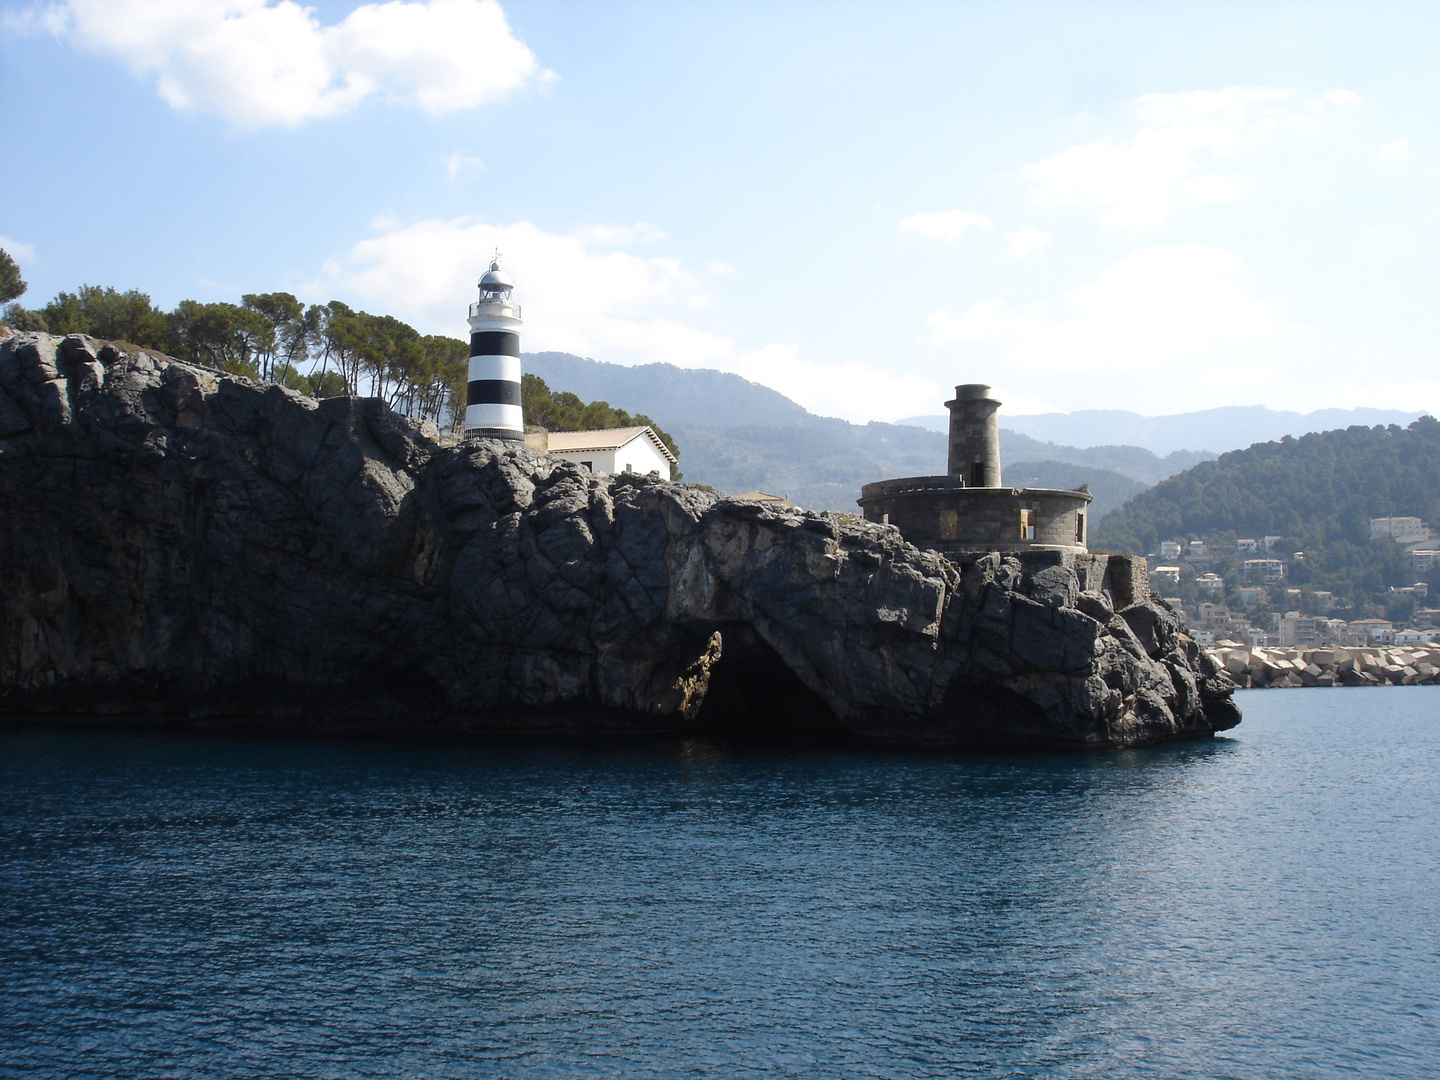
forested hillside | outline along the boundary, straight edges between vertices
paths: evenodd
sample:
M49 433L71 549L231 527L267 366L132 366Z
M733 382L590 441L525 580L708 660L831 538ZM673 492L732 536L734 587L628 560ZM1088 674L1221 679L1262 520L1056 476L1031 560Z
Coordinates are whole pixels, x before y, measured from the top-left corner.
M1370 519L1380 517L1418 517L1433 526L1440 524L1440 421L1424 415L1406 427L1354 427L1258 444L1197 466L1150 489L1101 521L1092 535L1093 547L1132 553L1156 553L1162 540L1204 541L1208 552L1198 565L1182 559L1174 595L1191 604L1206 599L1223 602L1233 610L1296 609L1306 613L1352 618L1363 615L1409 620L1422 596L1401 591L1417 581L1440 587L1440 576L1418 568L1402 546L1387 538L1370 539ZM1262 600L1244 600L1239 586L1260 584L1260 575L1245 573L1237 541L1242 538L1262 542L1260 554L1284 562L1284 575ZM1206 570L1223 578L1220 588L1202 592L1196 576ZM1265 552L1263 538L1279 537Z
M1332 542L1368 543L1370 518L1395 515L1416 516L1435 524L1440 523L1440 421L1424 415L1406 427L1355 427L1258 444L1198 465L1155 486L1100 522L1093 535L1095 544L1137 554L1156 551L1160 541L1237 534L1244 537L1281 535L1299 551Z

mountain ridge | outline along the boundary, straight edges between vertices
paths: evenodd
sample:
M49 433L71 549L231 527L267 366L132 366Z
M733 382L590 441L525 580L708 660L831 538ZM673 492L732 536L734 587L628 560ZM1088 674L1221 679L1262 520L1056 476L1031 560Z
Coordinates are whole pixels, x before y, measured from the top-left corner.
M559 352L524 353L523 368L545 380L551 388L655 418L677 440L685 480L732 492L762 490L784 496L807 508L854 512L862 484L892 477L943 474L948 451L944 426L930 427L875 421L863 425L813 414L779 392L731 373L656 363L628 367ZM1209 451L1175 450L1162 455L1139 445L1065 445L1019 431L1004 416L1001 431L1003 467L1016 484L1064 488L1088 484L1096 498L1091 510L1096 521L1144 488L1218 455Z

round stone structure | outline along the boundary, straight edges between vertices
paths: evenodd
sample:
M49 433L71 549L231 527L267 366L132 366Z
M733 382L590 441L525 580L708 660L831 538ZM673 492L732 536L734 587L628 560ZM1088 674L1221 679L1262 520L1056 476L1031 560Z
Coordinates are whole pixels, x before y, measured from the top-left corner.
M957 385L955 399L945 403L951 415L947 474L884 480L863 485L859 501L865 520L895 525L908 542L949 555L963 552L1045 550L1084 553L1087 549L1088 509L1093 497L1085 486L1075 490L1002 487L997 414L1001 403L989 396L990 386L982 384Z

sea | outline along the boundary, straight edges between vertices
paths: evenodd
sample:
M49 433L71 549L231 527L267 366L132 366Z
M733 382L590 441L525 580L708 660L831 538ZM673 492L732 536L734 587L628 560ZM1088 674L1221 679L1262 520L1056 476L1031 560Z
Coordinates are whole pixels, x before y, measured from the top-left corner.
M763 748L698 739L554 743L351 741L96 729L0 728L0 1077L591 1077L1400 1078L1440 1076L1440 688L1392 687L1242 692L1243 725L1215 738L1129 752L965 754Z

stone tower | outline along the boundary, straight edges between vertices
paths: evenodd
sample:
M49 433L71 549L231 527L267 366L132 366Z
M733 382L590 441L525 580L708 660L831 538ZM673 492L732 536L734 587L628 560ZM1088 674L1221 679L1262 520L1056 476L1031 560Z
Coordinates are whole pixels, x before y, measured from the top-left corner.
M469 307L470 350L464 431L466 435L501 439L519 442L524 440L519 333L522 323L520 307L510 301L514 283L499 267L498 253L479 283L479 301Z
M989 397L990 386L983 384L964 384L956 387L955 399L945 403L950 412L948 475L963 478L964 486L979 488L997 488L1001 486L1001 467L997 414L1001 403Z

